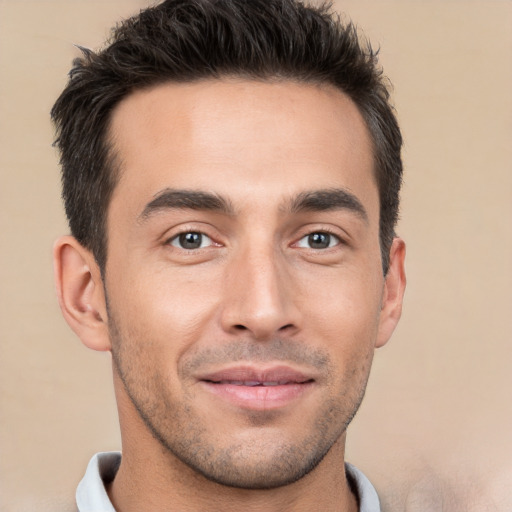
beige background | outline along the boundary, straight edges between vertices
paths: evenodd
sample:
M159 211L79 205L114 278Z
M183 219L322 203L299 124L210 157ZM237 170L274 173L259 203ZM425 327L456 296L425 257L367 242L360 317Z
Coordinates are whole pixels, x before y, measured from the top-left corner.
M378 488L386 511L431 512L510 512L512 508L512 72L512 3L504 0L350 1L337 3L363 28L375 46L381 44L381 59L395 86L394 96L405 138L406 175L399 232L408 241L408 287L403 320L391 343L378 352L365 401L349 432L348 459L365 471ZM65 80L72 58L78 54L72 43L95 48L100 45L112 23L149 3L142 0L95 1L49 0L42 1L0 0L0 238L1 242L0 281L0 511L15 512L70 510L75 488L92 453L119 448L119 438L108 356L84 349L62 320L54 297L51 263L52 241L67 230L60 201L59 174L48 113Z

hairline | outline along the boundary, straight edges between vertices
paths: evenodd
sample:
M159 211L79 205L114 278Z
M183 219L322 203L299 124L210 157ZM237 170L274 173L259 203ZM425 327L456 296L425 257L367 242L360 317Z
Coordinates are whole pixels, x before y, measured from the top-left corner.
M100 258L94 255L102 276L105 276L108 257L109 224L108 219L111 202L123 173L121 155L115 143L115 135L112 130L113 118L120 105L135 94L142 92L149 92L159 87L171 84L184 85L221 82L276 83L292 83L300 85L331 89L342 94L353 103L361 117L368 135L372 160L372 174L378 192L379 230L379 246L383 251L383 243L381 225L381 193L379 180L378 161L378 149L376 139L367 119L365 112L349 93L332 81L315 76L309 78L301 77L297 74L263 73L231 73L227 72L214 76L206 76L176 80L166 78L134 87L119 99L112 107L107 118L100 143L106 152L105 169L111 182L111 188L100 229L102 250ZM386 273L388 269L383 269Z

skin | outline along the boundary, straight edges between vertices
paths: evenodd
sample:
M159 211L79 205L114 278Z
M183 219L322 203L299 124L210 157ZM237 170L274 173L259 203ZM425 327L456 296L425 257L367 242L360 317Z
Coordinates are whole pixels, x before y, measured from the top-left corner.
M358 503L348 487L343 466L346 429L363 396L375 348L386 343L399 320L405 282L403 241L397 238L392 245L389 272L383 277L379 243L379 202L369 135L357 107L341 92L328 86L229 80L164 85L131 94L114 111L110 130L122 171L108 210L108 257L104 283L92 255L71 237L62 237L55 246L56 283L63 314L88 348L111 351L123 443L123 460L109 493L117 511L139 510L356 511ZM283 386L286 400L276 399L276 389L244 387L250 396L240 398L240 390L208 379L214 372L252 372L270 381L283 369L308 381ZM201 246L183 246L185 233Z

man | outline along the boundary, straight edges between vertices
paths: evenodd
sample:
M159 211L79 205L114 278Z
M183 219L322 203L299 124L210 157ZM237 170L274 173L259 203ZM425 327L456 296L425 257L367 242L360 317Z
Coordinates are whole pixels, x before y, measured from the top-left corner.
M124 452L95 455L76 493L79 511L303 511L379 511L378 497L368 480L355 467L343 464L347 427L362 400L375 348L386 344L400 317L404 286L404 242L394 235L401 175L401 137L374 54L359 42L353 26L343 26L326 8L306 7L291 0L169 0L118 26L108 47L97 54L87 51L76 61L67 86L52 110L63 171L63 196L72 233L56 242L54 255L58 296L66 320L88 348L111 352Z

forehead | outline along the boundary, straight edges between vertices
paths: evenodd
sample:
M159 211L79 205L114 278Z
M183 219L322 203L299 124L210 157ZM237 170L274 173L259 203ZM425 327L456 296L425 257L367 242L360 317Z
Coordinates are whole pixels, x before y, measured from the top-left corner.
M117 197L139 209L164 188L212 190L228 197L241 198L264 197L269 200L284 194L292 195L316 188L342 187L352 191L364 202L377 200L376 186L373 174L373 157L368 130L355 104L344 94L333 87L291 82L262 82L238 80L212 80L185 84L167 83L131 94L120 103L113 113L110 132L121 169L120 180L114 192L113 202Z

